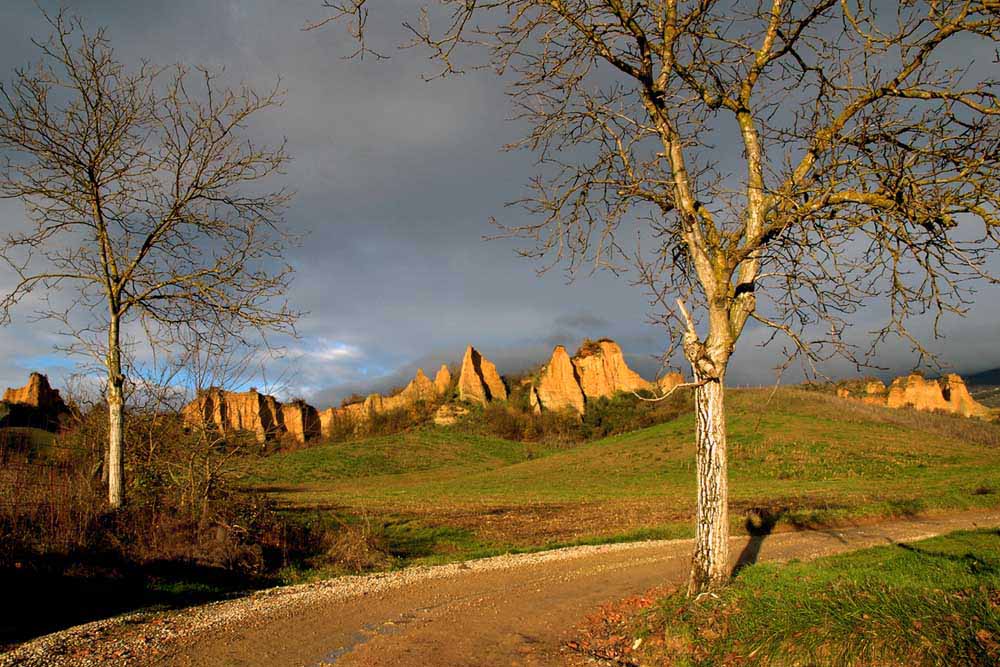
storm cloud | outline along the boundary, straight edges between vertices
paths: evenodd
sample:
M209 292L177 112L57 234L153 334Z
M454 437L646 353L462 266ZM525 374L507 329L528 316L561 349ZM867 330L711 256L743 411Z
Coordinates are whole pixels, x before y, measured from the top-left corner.
M225 69L227 80L267 87L279 79L287 94L284 106L257 120L250 129L257 140L276 142L285 137L294 160L283 180L298 193L285 218L289 228L304 235L303 243L288 255L298 274L288 299L306 314L299 324L300 339L280 341L285 354L271 363L289 379L286 393L306 396L324 406L352 393L384 390L403 383L417 367L458 362L467 343L474 344L509 374L544 360L556 343L573 348L584 337L613 336L638 368L650 376L659 368L656 358L668 345L664 332L647 323L649 308L645 295L625 278L599 272L569 281L557 270L536 276L537 265L516 256L513 241L485 241L491 215L513 225L525 220L523 211L504 205L520 196L533 166L532 155L499 150L519 135L501 86L489 72L472 72L459 78L424 81L431 67L418 52L391 53L391 60L344 60L350 49L339 30L302 32L302 25L323 15L319 0L214 2L179 0L169 3L128 0L65 1L91 27L106 26L120 58L127 64L145 58L160 64L179 62ZM29 369L49 372L57 386L74 364L52 352L59 335L54 323L30 322L30 307L18 309L13 325L1 330L0 384L22 384ZM951 365L965 372L1000 366L996 309L998 291L984 291L967 319L947 322L947 339L936 344ZM0 77L7 81L13 69L38 59L30 37L45 38L48 30L32 0L6 0L0 7ZM780 348L762 349L763 332L749 330L734 359L730 380L742 384L771 382ZM373 41L395 45L404 36L396 14L413 4L398 1L383 19L371 23ZM0 230L7 233L26 223L18 202L0 202ZM882 360L892 371L912 367L915 358L906 346L888 346ZM866 327L863 319L855 332L861 341Z

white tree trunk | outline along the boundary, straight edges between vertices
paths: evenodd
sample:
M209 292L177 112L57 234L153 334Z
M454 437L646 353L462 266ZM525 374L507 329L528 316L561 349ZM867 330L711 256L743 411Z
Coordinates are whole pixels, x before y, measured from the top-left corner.
M108 476L109 506L114 509L120 508L124 501L124 427L123 392L121 386L116 386L116 382L112 380L108 387L109 426L108 435Z
M107 360L108 370L108 381L107 396L109 415L107 468L108 490L108 500L110 508L115 509L122 507L124 500L124 379L121 369L119 322L113 317L109 327L109 347Z
M697 480L698 486L695 547L688 591L690 595L696 595L725 583L729 577L728 547L729 533L726 433L723 380L717 379L698 387L695 392L696 414Z

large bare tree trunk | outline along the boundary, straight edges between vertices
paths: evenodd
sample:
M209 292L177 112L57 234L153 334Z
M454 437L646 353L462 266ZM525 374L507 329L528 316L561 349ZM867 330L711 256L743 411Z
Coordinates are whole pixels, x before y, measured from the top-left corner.
M120 508L124 502L124 378L121 368L119 322L113 317L109 329L108 372L108 381L107 396L109 415L107 468L109 506L113 509Z
M710 380L695 390L696 423L697 473L698 487L695 546L688 591L690 595L696 595L725 583L729 579L728 556L729 524L728 505L727 447L723 379Z

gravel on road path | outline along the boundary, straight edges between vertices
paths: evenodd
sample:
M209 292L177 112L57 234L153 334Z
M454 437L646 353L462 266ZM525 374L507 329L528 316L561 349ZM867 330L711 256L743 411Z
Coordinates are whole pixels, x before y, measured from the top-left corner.
M246 597L170 612L131 614L89 623L32 640L0 656L0 667L86 665L176 665L196 667L211 665L418 665L425 667L464 665L564 665L563 647L577 623L602 604L664 584L683 582L687 574L691 545L690 539L577 547L335 579L261 591ZM778 533L763 538L733 537L731 548L734 561L743 553L756 552L759 560L807 559L874 545L915 540L960 529L1000 526L1000 511L983 511L896 520L848 528Z

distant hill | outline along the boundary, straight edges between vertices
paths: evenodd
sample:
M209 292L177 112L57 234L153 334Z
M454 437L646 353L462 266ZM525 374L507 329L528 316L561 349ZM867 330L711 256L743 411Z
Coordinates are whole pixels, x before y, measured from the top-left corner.
M970 375L965 377L966 383L973 397L982 403L991 407L1000 407L1000 368L997 368Z
M976 386L1000 386L1000 367L974 374L965 376L966 384L971 387Z

